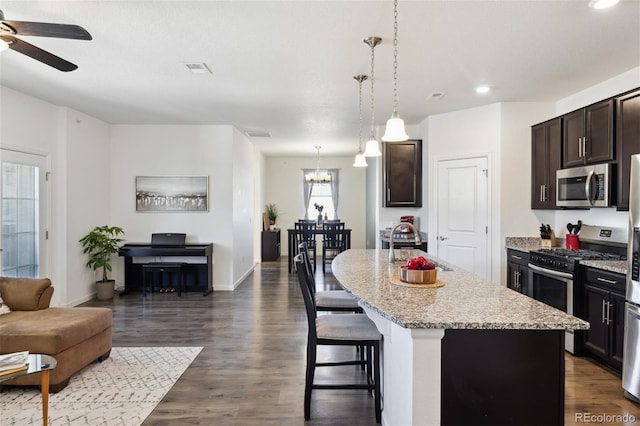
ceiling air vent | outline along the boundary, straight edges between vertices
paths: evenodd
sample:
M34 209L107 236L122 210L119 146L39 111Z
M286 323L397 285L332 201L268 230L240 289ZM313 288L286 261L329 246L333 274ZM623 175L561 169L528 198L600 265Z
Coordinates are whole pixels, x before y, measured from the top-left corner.
M270 133L266 131L253 131L249 130L244 133L247 135L247 136L257 138L267 138L271 137Z
M430 100L441 100L445 95L445 93L443 92L433 92L435 93L431 93L427 99Z
M190 72L194 74L212 74L212 73L208 66L204 63L186 63L185 65Z

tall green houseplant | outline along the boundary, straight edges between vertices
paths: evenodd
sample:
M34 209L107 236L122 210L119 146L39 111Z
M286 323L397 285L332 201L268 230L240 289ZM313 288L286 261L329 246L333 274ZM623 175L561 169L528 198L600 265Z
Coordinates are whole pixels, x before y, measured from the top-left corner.
M107 271L112 271L111 260L111 255L117 253L119 248L119 244L124 240L117 237L124 234L123 228L105 225L96 227L79 241L84 248L83 253L87 255L88 259L86 266L96 270L102 267L102 282L109 281Z

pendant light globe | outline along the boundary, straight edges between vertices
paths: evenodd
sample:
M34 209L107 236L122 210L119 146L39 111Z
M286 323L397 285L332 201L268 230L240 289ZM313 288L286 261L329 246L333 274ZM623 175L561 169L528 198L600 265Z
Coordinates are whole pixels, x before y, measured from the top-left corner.
M373 138L368 141L367 141L365 146L364 157L380 157L382 154L380 150L379 144L377 140Z
M352 166L357 168L360 167L367 167L368 165L365 157L362 152L360 152L355 156L355 160Z
M382 140L388 142L396 142L405 141L409 139L405 129L404 120L399 117L395 111L391 118L387 121L386 126L385 134L382 136Z

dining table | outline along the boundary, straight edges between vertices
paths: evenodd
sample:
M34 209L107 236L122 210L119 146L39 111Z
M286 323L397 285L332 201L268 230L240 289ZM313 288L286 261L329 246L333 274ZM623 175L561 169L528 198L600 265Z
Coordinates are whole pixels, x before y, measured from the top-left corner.
M288 239L288 272L291 273L293 269L293 259L298 252L297 245L298 235L302 235L303 231L292 228L287 229ZM345 245L345 250L351 248L351 229L345 229L337 231L333 230L331 231L343 234L343 237ZM322 235L326 235L328 229L320 225L316 225L316 226L304 231L305 234Z

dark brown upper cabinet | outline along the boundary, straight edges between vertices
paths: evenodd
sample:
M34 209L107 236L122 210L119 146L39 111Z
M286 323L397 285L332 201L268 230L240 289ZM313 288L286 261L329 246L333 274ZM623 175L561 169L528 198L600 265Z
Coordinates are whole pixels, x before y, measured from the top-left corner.
M640 153L640 88L629 93L615 98L616 106L616 144L618 164L617 201L617 210L628 210L629 204L630 176L630 160L632 155Z
M561 118L557 118L532 126L532 174L531 209L556 209L556 171L561 168L562 122Z
M409 140L402 142L387 142L383 143L383 156L382 158L384 170L383 177L383 191L384 207L422 207L422 140Z
M609 99L562 116L563 124L562 156L563 162L563 168L567 168L589 164L601 163L615 160L614 153L614 99Z

